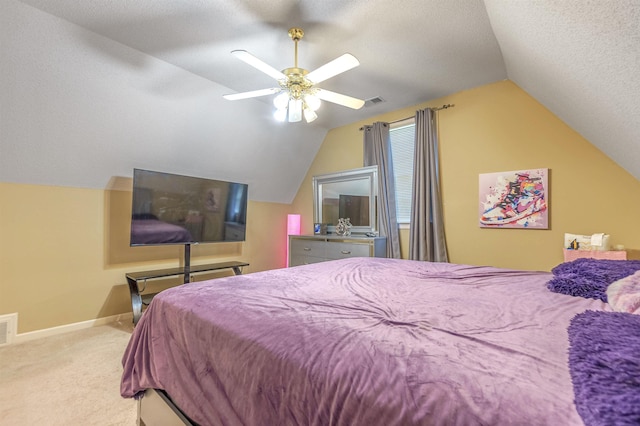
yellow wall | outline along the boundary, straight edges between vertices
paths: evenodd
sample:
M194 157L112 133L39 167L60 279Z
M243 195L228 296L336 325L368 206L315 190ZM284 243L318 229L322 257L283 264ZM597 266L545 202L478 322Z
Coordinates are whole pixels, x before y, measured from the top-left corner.
M640 209L640 183L511 81L503 81L456 94L331 130L320 149L292 205L292 211L302 214L304 233L311 233L313 220L311 177L315 175L353 168L362 167L362 133L358 128L376 121L393 121L413 116L417 109L453 103L456 107L438 112L440 140L441 189L444 206L445 230L451 262L533 270L549 270L562 261L563 233L590 234L600 232L610 233L613 244L621 244L632 250L632 257L637 257L640 246L640 229L637 225ZM478 225L478 174L525 169L550 168L549 184L550 230L481 229ZM406 258L408 244L408 231L401 231L402 254Z
M287 213L301 213L303 232L312 233L313 224L312 175L362 167L362 125L378 121L392 121L412 116L416 109L452 103L455 107L438 113L440 132L441 177L446 232L451 261L456 263L485 264L518 269L548 270L562 261L561 249L564 232L586 234L605 232L611 234L613 244L624 244L637 259L640 248L640 228L636 223L640 210L640 183L514 84L504 81L460 93L331 130L311 166L292 205L249 202L247 242L201 245L192 247L192 264L229 260L244 260L251 264L244 272L253 272L283 267L285 263ZM179 266L183 256L182 247L129 247L128 238L131 201L131 179L114 178L106 190L0 183L0 314L19 312L18 332L22 333L129 312L131 308L124 272ZM550 168L550 230L479 229L477 215L479 174L529 168ZM402 253L407 253L408 233L401 231ZM160 289L168 285L156 282L150 286Z
M129 247L129 218L131 206L131 179L120 179L115 188L100 190L18 184L0 183L0 314L18 312L18 332L20 333L131 312L130 296L125 278L125 272L174 267L183 263L183 246L149 247ZM286 236L286 218L290 205L271 203L249 202L247 240L243 243L223 243L192 246L192 265L216 261L242 260L251 265L243 269L245 273L284 267L286 258ZM180 280L150 282L149 286L158 290ZM228 274L199 275L202 278Z

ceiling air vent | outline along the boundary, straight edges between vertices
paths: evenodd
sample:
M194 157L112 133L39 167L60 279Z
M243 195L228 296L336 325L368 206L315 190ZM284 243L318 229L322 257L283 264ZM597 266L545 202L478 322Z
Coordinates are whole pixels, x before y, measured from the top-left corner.
M380 103L385 102L384 99L378 96L368 99L366 99L365 102L364 107L370 107Z

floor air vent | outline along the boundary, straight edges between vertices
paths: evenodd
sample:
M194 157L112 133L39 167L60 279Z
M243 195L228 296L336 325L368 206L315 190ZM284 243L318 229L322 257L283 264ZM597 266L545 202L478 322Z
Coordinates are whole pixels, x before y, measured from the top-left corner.
M0 346L4 346L12 343L14 337L15 337L17 325L17 315L15 312L14 314L0 315Z

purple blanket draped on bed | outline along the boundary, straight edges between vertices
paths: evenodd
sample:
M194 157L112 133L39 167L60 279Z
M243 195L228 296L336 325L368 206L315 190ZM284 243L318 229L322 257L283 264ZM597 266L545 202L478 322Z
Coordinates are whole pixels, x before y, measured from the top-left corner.
M553 277L546 286L552 291L575 296L598 299L607 302L607 296L606 292L609 285L618 280L633 274L640 269L640 261L636 260L608 260L584 258L580 258L573 261L563 263L552 269Z
M627 426L640 425L640 316L627 313L586 311L574 317L568 330L570 342L569 363L576 401L577 409L587 426Z
M575 407L567 360L569 320L581 311L607 309L603 302L553 293L545 288L551 274L449 264L373 258L354 258L189 284L164 291L155 298L136 327L123 359L122 396L134 397L146 388L164 389L189 417L201 424L251 425L292 424L319 425L488 425L511 424L534 425L582 425Z

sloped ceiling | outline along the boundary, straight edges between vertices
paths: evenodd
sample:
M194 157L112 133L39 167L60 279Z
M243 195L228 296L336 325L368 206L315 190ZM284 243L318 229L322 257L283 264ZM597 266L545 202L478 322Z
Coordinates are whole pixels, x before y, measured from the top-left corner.
M640 0L586 1L579 0L559 1L532 1L485 0L492 27L501 48L508 77L639 180L640 178Z
M25 4L77 26L76 47L99 57L102 64L129 70L141 79L156 77L160 61L209 83L203 90L201 81L182 87L189 78L172 79L167 71L144 88L160 97L187 96L194 91L207 92L207 108L225 112L211 118L214 135L199 153L209 159L205 165L186 158L179 149L169 149L148 160L148 167L205 176L216 168L216 178L239 180L250 183L252 199L290 203L328 129L507 78L512 80L640 180L640 170L640 2L636 0L587 1L579 0L407 0L399 1L383 0L208 0L109 0L20 0ZM380 97L385 101L356 111L324 102L314 123L277 123L270 118L272 97L231 102L221 99L222 94L274 87L272 79L229 55L231 50L245 49L279 70L293 66L293 44L287 35L289 27L300 26L307 33L299 45L299 66L312 70L348 51L360 60L361 66L324 82L320 87L364 99ZM94 164L74 147L62 147L93 166L70 175L64 166L46 174L54 184L103 187L110 177L130 174L131 162L123 161L133 149L144 150L144 146L123 146ZM16 166L14 162L2 158L1 181L38 181L36 172ZM28 155L13 146L10 152L17 157ZM40 155L33 146L27 151L31 159ZM1 148L8 153L4 137ZM32 26L18 31L35 31ZM49 163L41 159L40 169ZM11 55L4 51L2 60Z

